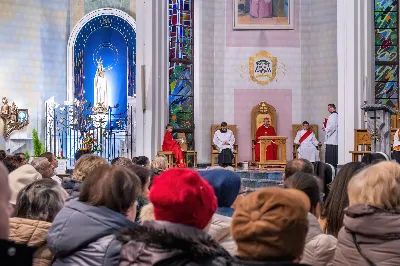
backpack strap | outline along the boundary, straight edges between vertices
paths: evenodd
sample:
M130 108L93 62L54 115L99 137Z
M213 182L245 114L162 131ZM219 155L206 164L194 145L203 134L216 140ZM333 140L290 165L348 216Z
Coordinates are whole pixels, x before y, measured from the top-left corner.
M369 259L362 251L357 240L356 235L353 231L352 234L351 232L352 236L352 237L356 247L360 255L367 261L370 266L376 266L376 264Z

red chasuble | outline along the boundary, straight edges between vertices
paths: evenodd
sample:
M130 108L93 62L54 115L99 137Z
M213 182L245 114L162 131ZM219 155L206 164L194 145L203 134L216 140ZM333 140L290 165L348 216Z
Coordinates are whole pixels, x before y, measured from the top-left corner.
M184 157L183 152L179 144L175 139L174 141L172 134L168 131L166 131L163 142L162 146L162 150L165 151L172 151L174 154L175 159L177 164L180 165L182 162L183 164L183 159Z
M256 134L256 144L254 145L255 153L255 161L259 162L260 160L260 147L259 138L262 136L276 136L276 132L272 126L269 126L268 128L263 125L257 129ZM277 158L277 150L278 146L274 143L270 144L272 145L267 146L266 151L266 160L276 160Z
M302 142L308 138L313 132L311 130L307 130L302 136L299 140L299 143L302 144Z

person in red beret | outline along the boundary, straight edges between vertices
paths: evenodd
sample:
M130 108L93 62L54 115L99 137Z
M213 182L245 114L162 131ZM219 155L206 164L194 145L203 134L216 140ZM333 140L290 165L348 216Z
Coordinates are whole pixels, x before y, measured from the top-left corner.
M234 259L207 233L213 215L216 211L218 206L216 197L213 188L195 171L188 169L173 168L166 171L154 179L149 198L154 207L154 213L155 221L144 221L143 226L125 229L120 236L120 240L123 244L121 255L121 266L140 265L229 265Z

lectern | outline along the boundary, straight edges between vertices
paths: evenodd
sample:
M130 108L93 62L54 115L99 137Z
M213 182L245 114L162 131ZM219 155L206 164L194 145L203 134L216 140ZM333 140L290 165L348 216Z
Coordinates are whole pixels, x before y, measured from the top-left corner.
M286 160L286 143L287 137L283 136L262 136L259 138L260 142L260 157L259 168L262 168L266 166L285 166L287 161ZM276 145L278 145L278 151L277 160L266 160L266 147L270 145L272 145L271 144L273 140Z
M367 129L371 139L371 152L382 152L386 154L390 157L391 151L391 116L397 114L398 111L386 105L378 104L365 104L360 108L365 111L367 116Z

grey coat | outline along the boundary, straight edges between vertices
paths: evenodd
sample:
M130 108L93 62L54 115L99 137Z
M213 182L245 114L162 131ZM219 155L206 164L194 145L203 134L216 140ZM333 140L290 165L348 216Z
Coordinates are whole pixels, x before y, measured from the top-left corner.
M196 228L164 221L146 221L142 226L138 226L132 229L124 231L120 238L124 245L121 252L121 262L120 266L149 266L153 265L190 266L226 266L235 265L233 259L226 250L225 250L209 235L205 232Z
M373 206L356 205L350 207L346 210L343 223L344 227L340 231L338 237L338 243L334 258L333 265L344 266L369 266L368 262L360 253L357 249L354 241L352 235L354 233L362 253L372 262L376 265L383 266L396 265L400 265L400 213L398 212L381 209Z
M48 233L47 239L49 249L56 258L53 266L73 265L80 266L101 266L99 265L109 266L118 265L121 246L120 242L116 239L114 234L124 227L136 227L135 223L129 221L126 217L107 208L103 207L93 207L75 199L68 202L56 217Z

